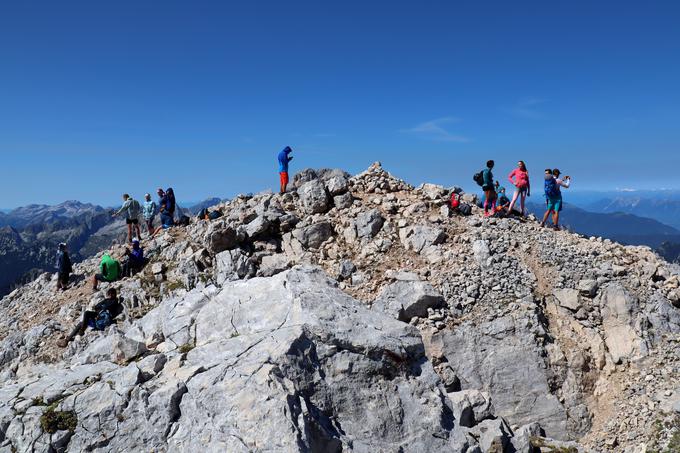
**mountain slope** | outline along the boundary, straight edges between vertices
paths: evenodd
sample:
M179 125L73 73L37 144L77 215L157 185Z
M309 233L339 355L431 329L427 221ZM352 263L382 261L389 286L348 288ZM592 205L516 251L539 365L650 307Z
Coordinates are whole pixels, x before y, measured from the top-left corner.
M9 225L0 230L0 296L8 293L16 285L32 280L38 273L54 270L57 245L61 242L68 243L74 261L82 259L120 239L124 229L122 222L111 218L110 212L101 207L73 201L68 201L57 206L33 205L16 209L5 216L3 221Z
M151 262L142 273L114 284L125 299L125 316L104 332L89 331L62 350L54 343L71 327L85 306L100 300L80 281L63 294L51 295L51 276L44 275L0 301L0 383L0 447L19 450L182 451L199 448L209 451L537 451L640 451L665 449L680 430L680 420L673 408L680 400L677 346L680 336L678 271L644 247L626 247L607 240L589 240L565 231L556 232L510 219L482 219L478 209L469 217L451 216L446 206L450 191L433 184L414 189L377 166L351 178L339 171L306 171L296 175L292 194L243 196L221 205L224 217L170 230L144 245ZM76 265L76 273L85 277L96 271L97 258ZM55 413L69 421L65 428L47 432Z

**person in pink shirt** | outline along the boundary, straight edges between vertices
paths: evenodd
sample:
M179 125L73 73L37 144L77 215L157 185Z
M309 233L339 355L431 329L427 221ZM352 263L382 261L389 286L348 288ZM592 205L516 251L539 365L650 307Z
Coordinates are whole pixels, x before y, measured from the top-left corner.
M518 161L518 167L511 172L508 177L509 180L515 187L514 195L507 209L507 213L511 214L518 197L520 200L520 206L522 215L525 215L525 201L527 196L530 196L530 185L528 172L524 161Z

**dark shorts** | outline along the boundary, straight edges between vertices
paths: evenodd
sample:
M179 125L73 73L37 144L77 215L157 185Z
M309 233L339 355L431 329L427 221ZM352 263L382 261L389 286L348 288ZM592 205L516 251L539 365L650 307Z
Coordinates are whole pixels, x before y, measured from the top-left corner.
M126 224L131 225L131 224L136 225L138 224L138 219L126 219Z
M95 275L95 279L100 282L111 282L111 280L109 280L102 274L98 274L100 273L96 274Z
M163 228L165 229L169 228L174 225L174 217L168 214L161 214L161 223Z
M70 273L66 272L67 273L58 273L58 281L63 284L68 284L70 276Z

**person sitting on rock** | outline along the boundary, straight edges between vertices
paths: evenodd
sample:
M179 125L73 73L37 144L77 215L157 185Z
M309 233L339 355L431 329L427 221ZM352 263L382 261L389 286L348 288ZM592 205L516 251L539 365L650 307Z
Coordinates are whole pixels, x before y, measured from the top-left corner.
M292 153L292 149L287 145L278 155L279 170L280 178L280 193L283 194L286 192L287 186L289 182L289 177L288 172L289 162L294 158L288 154Z
M119 279L121 275L121 267L119 262L111 257L109 254L104 254L101 260L100 267L100 272L94 275L92 279L92 286L94 291L96 291L98 286L98 282L113 282Z
M57 290L63 290L67 289L71 271L72 273L72 263L68 252L66 243L60 243L58 247L57 258Z
M498 201L497 202L499 207L505 209L509 206L510 202L510 200L507 196L505 187L499 186L497 190L497 197Z
M144 256L143 248L140 247L140 243L138 239L134 237L132 244L132 250L126 249L125 254L127 258L123 265L123 269L122 272L123 276L128 277L135 274L141 270L146 263Z
M116 316L123 312L123 308L117 295L116 288L110 288L107 292L107 297L103 300L95 305L93 310L88 310L83 313L82 321L77 324L67 338L59 340L58 345L64 347L78 335L83 336L87 327L97 330L103 331L107 327L113 323Z

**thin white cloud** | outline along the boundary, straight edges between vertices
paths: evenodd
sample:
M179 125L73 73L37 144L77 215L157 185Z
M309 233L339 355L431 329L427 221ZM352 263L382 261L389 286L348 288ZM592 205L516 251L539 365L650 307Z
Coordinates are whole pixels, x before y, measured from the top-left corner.
M447 125L459 122L459 119L454 117L444 117L424 122L412 128L402 130L402 132L412 134L424 139L428 140L446 142L457 142L461 143L470 142L469 138L447 130Z
M505 110L514 116L522 118L535 119L541 119L546 115L538 108L547 101L544 99L528 97L518 100L514 106Z

